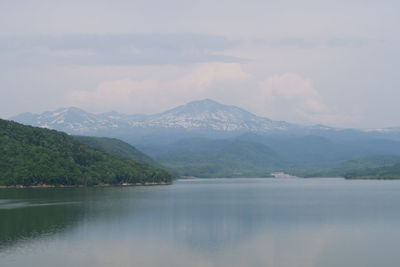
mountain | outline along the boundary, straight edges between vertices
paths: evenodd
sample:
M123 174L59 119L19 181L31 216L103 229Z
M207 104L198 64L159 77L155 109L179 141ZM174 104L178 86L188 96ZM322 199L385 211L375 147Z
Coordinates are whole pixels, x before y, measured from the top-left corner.
M161 169L132 160L111 155L92 148L79 142L72 137L62 132L35 127L27 126L17 123L0 119L0 185L39 185L43 184L52 185L88 185L157 182L168 182L172 179L169 173Z
M93 135L102 134L108 136L112 133L112 135L117 135L127 131L134 132L139 129L146 130L157 130L161 129L172 130L204 131L223 132L256 132L285 131L298 128L300 126L281 121L274 121L267 118L260 117L237 107L233 106L224 105L209 99L194 101L189 103L161 113L150 115L127 115L114 112L99 114L92 114L77 108L64 108L49 112L45 112L41 114L23 113L10 119L24 124L60 130L73 134Z
M140 148L153 157L164 166L175 171L180 175L185 176L208 177L262 177L270 175L271 170L283 165L284 160L274 151L265 145L245 141L235 140L213 140L202 138L187 138L163 146L157 145L147 145Z
M286 171L293 175L301 177L349 177L347 178L358 176L362 174L380 169L384 167L390 167L397 164L400 164L400 155L376 155L374 156L362 157L344 161L339 163L335 167L331 168L309 168L291 169ZM400 172L399 177L400 179Z
M345 173L344 177L347 179L376 179L395 180L400 179L400 162L398 161L397 160L398 163L391 165L386 165L379 167L370 166L369 169L367 166L366 168L353 170Z
M169 143L185 138L201 137L212 138L233 138L245 133L254 133L266 135L278 135L299 136L312 135L341 140L356 141L374 139L385 139L400 140L400 128L374 129L343 129L320 125L304 126L281 121L273 120L255 115L238 107L222 104L210 99L194 101L163 112L151 115L138 114L130 115L113 112L98 114L93 114L74 107L60 109L39 114L25 113L10 118L10 120L29 125L59 130L75 135L99 136L112 137L124 140L131 144L152 143L156 142L163 143Z
M379 156L375 156L356 159L343 162L336 167L337 169L346 170L346 172L365 169L378 168L392 166L396 164L400 163L400 156L395 156L381 155Z
M198 101L194 101L182 106L180 106L162 113L150 116L145 120L139 123L138 126L144 127L167 128L201 129L217 131L230 131L253 132L276 130L286 130L297 126L281 121L274 121L266 118L260 117L237 107L233 106L224 105L209 99Z
M356 158L361 158L369 155L380 154L385 154L382 150L382 148L373 147L367 142L343 141L315 135L295 136L267 136L258 134L248 133L237 137L238 140L248 141L265 145L278 152L282 158L286 158L289 163L286 167L299 168L318 168L327 167L331 168L344 161ZM392 142L400 145L400 143L394 141ZM396 153L400 155L400 150ZM372 143L375 141L371 140L369 141ZM386 154L392 154L389 151Z
M396 157L390 156L381 156L377 157L362 159L358 161L351 161L344 164L347 168L343 175L347 179L400 179L400 156Z
M114 138L99 137L85 136L73 136L76 140L98 150L105 152L112 155L118 156L124 158L131 159L141 163L156 166L161 165L150 157L145 154L129 144L118 139Z
M118 138L140 149L175 173L205 177L218 176L265 175L271 171L285 171L293 173L308 173L312 176L323 174L345 161L383 155L400 156L400 128L374 129L341 129L322 125L304 126L281 121L277 121L255 115L238 107L221 104L209 99L191 102L163 112L151 115L130 115L113 112L93 114L77 108L64 108L40 114L24 113L10 119L25 124L64 131L74 135ZM106 139L89 139L86 143L98 149L120 156L137 157L134 151L126 151L126 144L119 143ZM81 136L81 141L86 142Z
M59 130L75 135L111 137L121 139L131 144L154 143L170 143L180 139L197 137L206 138L231 138L247 133L253 133L265 135L290 136L304 136L309 135L320 136L332 139L352 141L370 140L371 138L382 139L400 140L400 127L381 129L343 129L320 125L304 126L281 121L273 120L255 115L238 107L222 104L210 99L203 100L194 101L160 113L149 115L142 114L130 115L112 112L93 114L78 108L63 108L38 114L24 113L10 118L10 120L29 125Z
M9 119L11 120L28 125L58 130L76 134L84 134L124 127L128 126L129 117L115 112L111 112L97 115L89 113L81 109L73 107L68 108L61 108L54 111L45 112L41 114L23 113Z

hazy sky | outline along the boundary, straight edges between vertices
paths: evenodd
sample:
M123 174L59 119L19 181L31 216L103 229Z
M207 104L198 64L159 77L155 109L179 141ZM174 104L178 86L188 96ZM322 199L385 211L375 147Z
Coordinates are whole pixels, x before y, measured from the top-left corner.
M274 119L306 124L317 123L343 127L373 127L400 126L400 15L400 2L388 0L344 0L326 1L298 0L256 1L214 0L190 1L78 0L59 1L49 0L0 0L0 117L6 118L26 111L41 112L67 106L77 106L92 112L117 111L127 113L155 113L196 99L211 98L223 103L240 106L256 114Z

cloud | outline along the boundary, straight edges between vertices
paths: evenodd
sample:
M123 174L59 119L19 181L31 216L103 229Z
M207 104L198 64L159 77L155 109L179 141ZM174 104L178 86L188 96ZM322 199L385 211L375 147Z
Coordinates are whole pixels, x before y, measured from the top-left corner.
M224 50L235 46L236 42L225 38L221 36L196 34L148 34L103 35L96 35L90 34L53 36L55 35L19 37L14 36L0 37L0 57L4 66L21 66L32 65L36 67L42 65L78 65L107 66L141 65L186 64L205 62L239 62L243 59L223 54Z
M371 45L381 44L383 41L368 39L356 39L334 38L325 39L319 38L309 39L292 37L294 38L287 38L265 39L259 39L254 41L254 45L276 48L297 48L308 49L325 47L326 48L343 48L341 47L350 48L359 48L364 46Z
M398 15L399 1L346 0L328 1L307 0L301 1L231 1L227 0L215 1L205 0L196 2L176 0L165 1L89 0L85 1L71 0L67 1L39 0L20 1L0 0L0 75L1 85L0 94L1 116L6 117L25 111L38 112L55 108L65 104L66 100L62 98L68 91L91 90L116 83L148 81L160 82L160 88L164 88L165 73L149 71L145 76L130 70L148 68L169 70L171 65L182 70L178 77L167 77L168 82L182 78L200 64L213 63L241 63L244 70L257 77L248 79L246 83L231 83L225 88L221 85L228 82L215 81L200 93L192 93L192 89L181 90L179 95L173 97L160 92L159 98L172 99L169 106L206 94L224 103L241 106L261 115L273 118L300 121L300 114L291 110L293 103L287 102L285 106L273 103L285 103L284 98L275 96L272 103L262 98L263 90L257 82L275 74L300 73L316 81L315 88L321 95L317 102L309 101L306 105L318 110L318 103L329 107L331 112L313 113L313 119L320 121L331 121L327 114L342 114L342 120L347 119L347 114L358 111L363 118L357 122L346 125L352 127L380 127L398 124L400 85L397 72L399 68L399 43L398 26L400 19ZM124 110L137 110L127 105ZM113 107L120 109L117 102ZM205 82L197 79L198 84Z
M270 76L262 80L243 70L242 65L237 63L202 63L188 68L181 68L179 74L166 79L137 79L131 78L103 81L93 90L76 90L68 93L66 105L77 106L97 112L104 112L114 110L126 113L157 113L194 100L211 98L226 104L235 105L246 109L258 115L277 120L285 120L291 122L303 124L314 124L318 123L332 125L348 124L359 118L349 114L339 114L335 108L326 104L311 80L305 78L298 74L285 74ZM157 72L154 68L147 70Z
M298 74L282 74L268 77L259 83L260 91L260 97L266 102L266 107L271 114L279 114L287 119L291 121L302 121L324 123L332 123L339 118L331 114L333 111L331 107L324 103L320 94L316 89L310 79L307 79Z
M293 101L302 107L303 110L314 113L326 112L328 109L327 105L322 104L320 95L313 85L312 81L301 76L297 74L284 74L282 75L277 75L266 78L265 80L261 82L261 86L264 94L270 101L274 100L278 98Z
M192 100L211 97L217 99L229 93L229 87L247 80L252 76L244 72L239 64L235 63L202 63L195 66L181 76L167 80L147 79L143 80L133 79L126 79L105 81L100 83L94 91L78 90L69 93L67 97L70 105L74 105L104 111L113 109L131 113L140 112L145 112L149 113L158 112L163 110ZM219 89L223 89L222 93Z

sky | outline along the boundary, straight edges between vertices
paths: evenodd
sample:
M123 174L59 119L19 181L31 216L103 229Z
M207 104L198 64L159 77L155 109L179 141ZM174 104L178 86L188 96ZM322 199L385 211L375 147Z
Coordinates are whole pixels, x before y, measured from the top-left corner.
M328 1L320 0L238 1L234 0L170 1L100 0L0 0L0 117L5 118L24 112L38 113L63 107L74 106L96 113L111 111L131 114L142 113L157 113L194 100L210 98L222 103L241 107L260 116L302 124L322 124L339 127L368 128L400 126L400 74L400 36L398 27L400 23L400 2L389 0L344 0Z

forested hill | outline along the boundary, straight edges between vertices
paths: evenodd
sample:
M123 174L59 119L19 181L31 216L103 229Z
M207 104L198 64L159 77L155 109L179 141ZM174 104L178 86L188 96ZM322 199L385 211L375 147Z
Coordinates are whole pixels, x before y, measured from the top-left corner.
M155 166L159 166L161 165L145 154L129 144L121 140L114 138L103 137L81 136L74 136L74 138L80 142L98 150L103 151L109 154L138 161L138 162Z
M387 166L376 168L372 168L360 170L355 171L347 173L345 176L346 179L385 179L389 180L396 179L400 179L400 163L391 166Z
M153 157L158 162L182 176L192 176L205 178L212 177L270 177L270 170L284 166L285 162L277 153L268 147L262 144L238 140L212 140L201 138L190 138L162 146L143 145L140 149Z
M159 168L128 159L107 154L81 143L63 132L28 126L0 119L0 185L39 185L43 184L52 185L87 185L108 184L170 182L172 177L168 172Z

